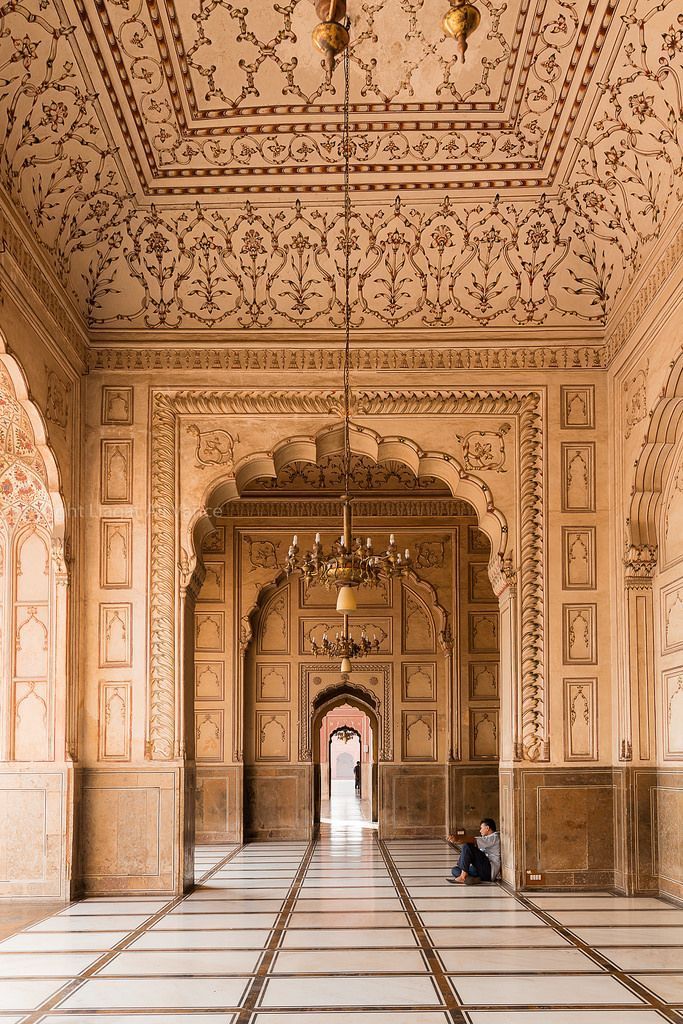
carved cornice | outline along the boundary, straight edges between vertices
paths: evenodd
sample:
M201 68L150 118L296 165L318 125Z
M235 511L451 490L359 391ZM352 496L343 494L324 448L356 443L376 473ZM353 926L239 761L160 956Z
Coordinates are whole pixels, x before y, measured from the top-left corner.
M71 300L51 270L46 270L26 240L30 235L29 228L23 225L23 232L17 221L17 214L9 212L12 205L0 185L0 253L5 254L39 301L42 308L49 316L62 334L64 339L82 366L87 363L87 338L84 321L74 310ZM24 291L21 304L26 305L27 297Z
M90 372L103 371L147 372L168 371L294 371L341 371L343 367L343 350L324 347L324 342L318 347L287 347L274 342L271 348L208 348L204 347L162 348L139 346L134 348L92 347L87 357ZM425 371L442 370L571 370L604 369L606 365L606 351L603 345L585 346L553 346L544 341L543 346L501 346L493 348L441 347L403 347L363 348L361 343L351 350L351 368L357 370ZM434 336L430 329L416 333Z
M624 584L627 589L650 589L656 572L657 564L657 547L653 545L632 545L626 546L623 558L624 570Z
M422 499L409 496L405 499L364 498L353 500L354 517L438 517L476 519L475 509L466 502L459 499ZM340 504L338 499L289 500L276 498L271 500L245 500L237 499L224 505L220 513L227 518L275 518L290 517L300 519L310 517L321 518L328 517L336 521L339 517Z
M315 414L324 416L340 411L341 393L333 390L298 392L279 391L265 392L215 390L204 392L153 392L150 455L152 500L150 562L150 757L169 759L176 748L175 727L175 598L177 559L175 550L176 454L176 417L188 414L228 415L232 414L269 415ZM520 457L520 586L522 685L522 744L528 760L547 760L544 630L545 552L542 400L536 392L494 391L440 391L365 390L354 395L353 412L366 415L517 415Z

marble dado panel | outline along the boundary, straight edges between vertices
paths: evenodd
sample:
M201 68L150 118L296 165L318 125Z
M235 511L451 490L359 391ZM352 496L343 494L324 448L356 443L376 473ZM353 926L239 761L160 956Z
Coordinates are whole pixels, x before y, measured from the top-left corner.
M313 768L312 764L271 766L258 764L244 766L244 804L245 818L244 827L246 839L299 840L312 838L312 790Z
M656 793L656 830L655 834L656 866L660 890L665 893L679 900L683 899L683 830L680 825L683 820L683 770L658 771Z
M442 837L447 829L447 769L445 765L422 766L414 765L394 765L380 763L378 775L380 819L380 833L383 839Z
M49 897L55 899L69 899L67 868L64 857L65 844L69 849L73 841L71 817L68 804L71 797L73 780L68 770L47 772L19 768L11 770L7 765L0 775L0 897Z
M242 837L242 766L197 767L196 805L196 842L200 844L240 842Z
M493 817L501 827L501 821L497 819L500 809L499 775L496 765L463 765L450 763L448 767L448 778L451 824L453 828L464 828L467 834L478 834L479 825L482 817Z
M185 772L180 768L154 770L80 769L79 846L79 885L84 895L163 893L179 891L183 884L183 868L179 838L182 833L183 809L185 797Z
M529 873L541 873L543 887L610 888L614 883L615 873L614 786L611 768L578 770L548 769L543 771L520 769L517 774L522 799L521 814L522 835L516 838L521 856L521 874L518 882L529 885Z

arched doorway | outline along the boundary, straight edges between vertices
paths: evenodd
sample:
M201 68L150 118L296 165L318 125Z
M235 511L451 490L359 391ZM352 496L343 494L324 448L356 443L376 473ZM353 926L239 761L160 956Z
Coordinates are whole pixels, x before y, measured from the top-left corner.
M347 680L328 688L314 700L312 723L313 788L312 799L314 834L323 821L333 826L335 822L357 822L359 827L377 825L379 818L378 762L379 717L372 695L354 686ZM335 733L344 728L345 721L353 723L349 730L357 735L360 766L360 789L357 809L355 805L356 796L349 800L344 789L338 786L335 794L333 765L331 755Z

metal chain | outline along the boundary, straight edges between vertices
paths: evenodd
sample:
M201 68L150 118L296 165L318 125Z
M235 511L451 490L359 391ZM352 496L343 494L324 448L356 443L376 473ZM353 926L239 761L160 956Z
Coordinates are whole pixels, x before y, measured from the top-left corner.
M350 186L350 133L349 110L350 103L349 94L350 64L349 50L347 46L343 56L344 74L344 111L342 141L344 164L343 191L344 201L344 227L345 237L344 246L345 268L344 278L345 286L345 305L344 309L345 337L343 372L344 402L344 480L345 494L349 491L351 453L350 446L350 322L351 318L350 295L350 251L351 247L350 236L351 209Z

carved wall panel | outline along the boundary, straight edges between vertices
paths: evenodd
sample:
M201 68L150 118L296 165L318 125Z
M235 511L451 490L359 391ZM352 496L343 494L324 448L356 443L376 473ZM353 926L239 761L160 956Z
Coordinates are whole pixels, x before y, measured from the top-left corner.
M134 410L133 401L134 389L130 387L112 386L104 385L102 388L101 425L129 426L133 424L133 414Z
M402 755L404 761L434 761L438 760L437 747L437 712L432 710L423 710L421 711L403 711L401 716L402 724Z
M661 603L661 626L662 632L661 641L663 654L668 654L683 648L683 586L677 581L661 591L660 599Z
M289 624L289 591L286 589L277 593L270 599L263 612L261 628L259 634L259 653L270 654L270 653L283 654L289 653L290 647Z
M98 756L101 761L129 761L131 749L131 684L127 682L121 683L110 683L102 682L100 686L98 744Z
M15 605L15 646L14 657L15 673L16 678L46 677L48 672L49 628L48 608L47 603L42 605Z
M257 761L278 761L287 762L290 758L290 714L286 711L279 712L259 711L256 715L256 736L257 740L256 757Z
M499 710L493 707L481 708L470 708L470 756L472 760L487 760L496 759L499 754Z
M563 576L563 589L574 589L591 590L596 588L595 543L595 527L562 527Z
M207 710L195 711L195 749L197 762L201 763L222 761L224 757L223 711L219 709Z
M223 661L195 661L195 699L200 700L223 700L225 696L224 675L225 667Z
M218 611L209 612L195 612L195 650L199 652L215 652L220 653L224 651L225 643L225 613Z
M105 589L130 588L132 581L132 520L124 518L110 519L101 519L100 526L100 586Z
M434 653L436 648L436 633L434 621L431 613L421 598L404 586L402 590L403 596L402 640L402 649L405 654L411 654Z
M488 571L488 564L483 562L469 562L469 599L470 603L484 603L495 604L496 600L492 587Z
M478 554L490 554L490 544L488 539L484 533L476 526L469 525L467 529L468 544L467 549L469 554L477 555Z
M597 664L597 635L596 624L597 606L593 604L563 604L563 659L565 664Z
M646 361L645 365L636 371L628 381L624 382L625 408L624 416L625 436L628 440L635 427L647 416L647 383L650 363Z
M226 530L225 526L219 525L212 530L204 539L202 545L202 552L205 554L225 554L225 542Z
M16 681L14 693L14 712L12 744L11 748L14 761L36 761L48 759L49 753L49 736L50 732L48 682L31 680L26 682Z
M132 607L131 603L111 604L101 603L99 613L99 667L130 667L132 663Z
M498 612L469 612L469 649L471 653L497 653L499 648Z
M402 662L402 701L407 702L417 702L433 701L437 699L437 667L435 663L422 663Z
M562 512L590 512L595 511L595 480L594 476L595 458L595 447L593 443L576 444L572 443L562 443L561 449L562 455Z
M225 563L222 561L204 559L204 564L206 573L202 587L197 600L202 603L209 602L215 602L222 603L225 599Z
M587 385L579 387L568 385L561 388L561 425L562 429L582 428L593 429L595 425L595 385Z
M663 566L670 566L683 559L683 460L671 473L670 482L664 499L662 525L660 532L663 542L661 546Z
M133 466L133 440L101 440L101 473L100 498L101 504L107 505L128 504L132 503Z
M363 693L365 699L376 711L379 721L380 734L379 741L379 761L392 761L394 757L394 723L393 719L394 687L392 667L391 663L364 663L352 672L351 683L355 689ZM315 710L314 700L343 681L337 664L326 662L319 664L302 662L299 666L298 720L299 724L299 761L309 761L312 756L311 724Z
M668 759L678 759L683 758L683 671L679 668L664 672L662 677L663 687L664 718L663 722L664 738L664 756Z
M478 700L498 698L499 694L498 688L499 668L498 662L469 662L469 700Z
M592 761L598 759L597 721L597 678L564 679L564 756L566 761Z
M286 663L278 664L258 664L256 674L256 700L264 702L278 702L283 701L287 702L291 699L290 684L290 665Z

